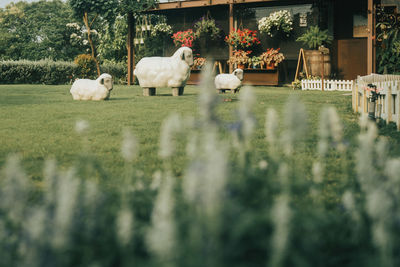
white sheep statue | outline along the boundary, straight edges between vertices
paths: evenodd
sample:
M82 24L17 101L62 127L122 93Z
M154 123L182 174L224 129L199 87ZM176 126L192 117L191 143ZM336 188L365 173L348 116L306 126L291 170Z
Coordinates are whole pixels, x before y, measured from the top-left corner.
M143 89L143 95L147 96L156 94L156 87L172 87L172 92L173 96L182 95L185 86L190 74L190 70L194 63L192 50L187 47L181 47L170 57L143 57L137 64L134 73L138 80L140 85Z
M113 85L112 76L106 73L102 73L96 80L86 79L79 79L73 82L70 92L74 100L107 100L110 96L111 90L113 89Z
M214 81L216 89L219 90L220 93L224 93L226 89L227 90L231 90L230 91L235 93L239 90L241 85L242 85L243 75L243 70L241 69L236 69L230 74L219 74L216 76Z

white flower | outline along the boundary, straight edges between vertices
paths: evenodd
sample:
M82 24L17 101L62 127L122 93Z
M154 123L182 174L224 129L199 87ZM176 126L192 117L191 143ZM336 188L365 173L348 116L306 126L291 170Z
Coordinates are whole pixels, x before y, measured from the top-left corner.
M264 160L261 160L259 163L259 167L262 171L263 170L267 169L268 165L268 162Z
M151 33L152 36L156 36L160 33L171 34L172 32L172 27L169 25L165 23L161 23L157 24L152 28Z
M171 157L175 150L175 136L180 132L182 128L181 117L177 114L172 114L163 122L161 130L160 144L160 148L159 155L162 158L166 158Z
M293 20L291 15L289 11L287 10L281 10L270 14L268 17L264 17L259 20L259 24L258 27L261 33L263 32L267 33L270 37L273 37L276 32L280 32L281 31L287 35L288 36L293 29L292 24L293 26Z
M147 233L146 240L151 251L162 260L166 260L173 256L176 245L176 228L174 216L175 199L173 194L174 190L174 178L167 176L162 184L155 201L151 219L152 223L151 227Z
M124 135L124 137L121 149L121 153L125 161L131 161L135 159L137 155L137 151L138 143L136 139L129 130L125 130Z
M75 129L78 134L81 134L85 132L89 129L89 123L87 121L83 120L80 120L76 122Z
M80 30L80 26L76 23L67 23L66 26L72 28L77 29L75 30Z
M117 217L116 225L117 227L116 232L117 230L117 235L121 244L126 245L129 243L132 237L132 230L134 221L133 220L133 215L131 210L126 207L124 207L118 212Z

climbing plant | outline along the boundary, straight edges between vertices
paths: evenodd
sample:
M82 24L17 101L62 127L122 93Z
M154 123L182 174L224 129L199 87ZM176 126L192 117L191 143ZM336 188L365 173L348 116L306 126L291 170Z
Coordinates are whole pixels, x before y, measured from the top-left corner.
M389 73L391 74L396 73L396 74L400 73L400 14L388 10L383 7L378 7L377 12L377 21L376 28L377 36L376 34L377 48L376 54L377 60L377 73Z

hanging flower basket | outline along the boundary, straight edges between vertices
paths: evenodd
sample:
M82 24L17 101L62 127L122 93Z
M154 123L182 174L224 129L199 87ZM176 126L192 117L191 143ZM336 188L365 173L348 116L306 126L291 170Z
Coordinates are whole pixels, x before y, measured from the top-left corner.
M274 37L278 35L289 37L293 29L293 20L291 15L289 11L285 10L281 10L276 12L271 13L268 17L264 17L259 20L258 25L258 29L259 29L261 33L265 33L269 35L270 37Z
M215 20L210 18L208 16L206 17L202 17L199 21L194 24L194 30L196 39L203 38L209 40L216 40L221 37L220 36L221 29L217 26Z
M175 45L175 46L186 47L192 47L195 39L195 34L192 29L189 29L185 31L180 31L173 34L172 38Z
M257 37L257 31L253 31L248 29L244 29L242 30L238 29L236 30L232 30L229 35L225 37L225 42L226 42L230 45L231 45L236 49L240 48L242 49L246 49L252 47L253 45L257 45L261 43Z
M151 30L151 35L155 37L156 36L164 35L168 35L172 33L172 27L166 23L157 23Z

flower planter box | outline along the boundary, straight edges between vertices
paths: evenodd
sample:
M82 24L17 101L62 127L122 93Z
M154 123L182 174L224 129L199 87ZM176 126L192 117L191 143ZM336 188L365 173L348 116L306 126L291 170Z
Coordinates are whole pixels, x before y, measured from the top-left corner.
M200 83L201 71L202 70L191 70L191 72L189 80L187 82L188 85L196 85Z
M244 75L243 84L246 85L272 85L274 86L279 85L279 73L278 69L271 70L263 69L245 69L244 71Z
M244 75L243 84L246 85L270 85L274 86L279 85L279 73L278 69L271 70L261 69L245 69L244 71ZM199 70L191 70L191 74L189 79L187 82L188 85L196 85L200 83L200 79L201 71Z

